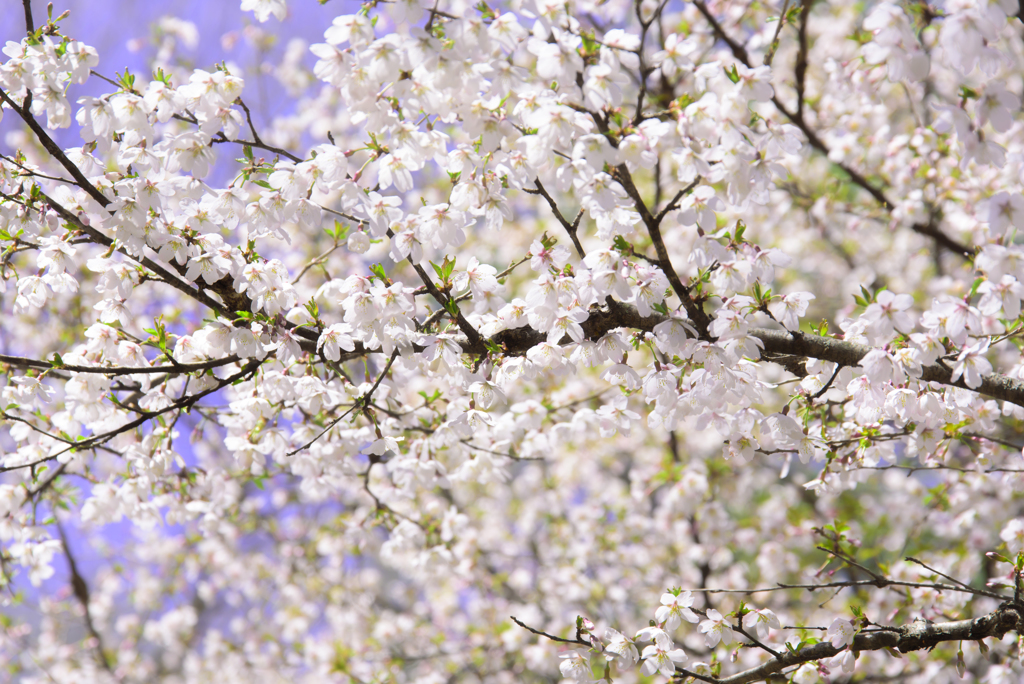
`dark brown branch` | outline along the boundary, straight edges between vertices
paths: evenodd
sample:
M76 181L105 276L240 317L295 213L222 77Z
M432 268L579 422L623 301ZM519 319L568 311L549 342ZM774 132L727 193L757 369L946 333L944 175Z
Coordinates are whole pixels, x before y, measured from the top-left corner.
M578 254L581 259L587 256L578 237L577 233L579 224L583 214L583 210L581 209L574 221L570 222L564 217L558 208L554 199L542 184L539 178L534 179L536 191L526 190L528 194L538 194L543 197L548 204L556 218L566 231L574 245Z
M843 366L838 363L834 372L830 378L821 389L809 398L809 402L812 402L825 394L830 388L837 377Z
M747 66L751 64L749 56L744 46L740 43L731 38L707 7L705 3L701 0L695 0L694 5L708 22L719 39L726 43L729 47L731 52Z
M231 312L214 300L200 288L194 288L159 264L147 257L130 255L124 247L118 247L118 252L144 266L160 276L161 282L165 282L181 292L205 305L226 317L231 318ZM39 193L61 218L75 226L79 230L88 235L94 242L109 247L115 242L95 228L84 223L81 219L44 193Z
M286 157L296 163L302 162L303 159L281 148L276 147L260 142L240 140L228 138L222 132L218 132L215 137L211 137L211 144L221 144L225 143L236 144L261 149Z
M208 307L226 318L233 318L234 310L252 311L251 301L245 293L234 292L228 276L209 286L209 290L217 294L227 305L220 304L215 300L200 286L193 287L186 281L171 273L168 269L149 258L144 256L139 257L129 254L123 246L116 250L130 259L139 263L160 276L159 282L165 282L189 297ZM94 242L109 247L115 242L95 228L86 224L77 216L44 193L39 193L60 217L91 238ZM305 339L306 342L315 343L318 338L313 331L287 323L286 327ZM176 264L172 264L179 275L184 274L186 267ZM313 349L312 345L303 345L304 350L309 351Z
M956 584L973 590L970 586L940 571L929 566L918 559L909 556L905 557L905 561L915 563L936 574Z
M769 360L773 354L807 357L830 361L847 366L856 366L872 348L865 345L814 335L776 330L756 329L750 333L762 341ZM1004 375L991 374L983 377L981 385L973 390L983 395L1024 406L1024 383ZM936 382L944 385L970 389L961 377L955 382L951 382L951 369L936 363L922 367L922 374L919 379L925 382Z
M760 641L742 628L740 623L731 626L731 629L739 633L751 641L756 646L767 652L775 658L781 658L781 653L773 649Z
M27 106L19 106L0 88L0 99L7 103L26 123L46 150L70 173L76 185L86 192L104 208L112 202L89 182L82 172L64 153L34 118ZM223 315L230 317L230 312L216 302L201 287L193 288L147 257L134 258L121 247L120 252L139 262L160 276L166 282L185 294ZM40 193L61 217L87 234L100 244L109 246L114 242L94 228L83 223L80 219L44 193ZM209 288L227 302L237 301L239 308L250 310L251 303L247 295L233 292L231 287L220 282ZM310 331L298 327L295 333L309 340L316 341ZM286 151L262 147L271 151L278 152L297 161L302 161ZM184 272L184 266L174 265L180 276Z
M660 230L660 225L665 212L655 217L647 206L635 184L627 165L623 163L611 169L612 176L623 188L631 199L648 231L658 256L658 265L665 274L673 290L697 329L702 339L712 339L708 331L711 321L709 316L704 312L703 308L691 295L689 287L682 283L672 264ZM575 109L589 115L593 120L601 134L605 135L611 145L617 147L617 141L610 131L608 119L588 109L577 106Z
M763 359L783 366L795 374L803 369L803 363L808 357L833 362L843 366L857 367L872 347L829 337L771 329L757 328L750 330L750 335L763 343ZM635 306L607 299L604 306L590 309L588 319L581 324L585 338L595 341L614 329L625 328L648 332L669 318L656 313L645 317L640 315ZM918 380L967 389L992 398L1024 406L1024 382L1005 375L994 373L982 377L982 384L976 388L969 388L962 377L955 382L951 381L951 368L938 364L922 366L922 373ZM490 353L487 342L495 342L507 355L520 356L547 339L547 334L525 327L500 331L485 341L478 333L476 342L461 338L455 338L463 353L471 355L485 355ZM353 351L341 353L340 363L359 358L375 352L357 343ZM414 352L424 351L423 345L411 345ZM570 344L571 340L567 335L559 344Z
M914 473L921 471L933 471L946 470L964 473L989 474L996 473L1024 473L1024 469L1006 468L981 468L973 469L948 465L924 466L909 466L897 464L891 464L883 466L858 466L854 469L861 470L901 470L906 472L908 477Z
M638 92L633 125L637 126L643 119L644 100L647 94L647 78L654 69L647 66L644 47L651 25L660 18L669 0L662 0L647 21L643 20L643 3L639 0L634 1L634 11L641 28L639 46L636 52L639 61L638 86Z
M634 202L649 233L659 261L659 266L665 274L675 293L682 303L689 317L694 323L703 339L710 339L709 330L711 319L691 296L689 287L683 284L672 263L660 229L661 220L651 214L634 183L631 174L624 163L614 169L614 176L623 187Z
M95 642L94 648L98 662L109 674L114 675L114 671L107 657L101 635L96 628L91 615L89 603L90 601L88 584L78 570L76 562L69 547L66 536L58 516L54 513L54 520L61 542L65 557L68 563L70 578L73 594L83 608L86 629L90 636Z
M306 443L288 453L286 457L290 457L310 447L337 424L358 409L365 409L371 405L372 401L372 396L381 383L393 364L399 354L397 349L392 354L371 388L363 395L356 400L352 407L340 416L332 421L318 434L312 439Z
M863 587L877 587L877 580L849 580L815 584L788 584L780 583L774 586L745 589L730 589L699 587L686 590L695 593L701 593L714 594L723 593L748 595L753 594L792 590L798 590L815 591L827 589L837 589ZM927 582L915 582L885 579L885 585L895 587L933 589L939 591L949 591L984 596L1002 601L1010 600L1008 596L984 589L980 589L958 582L959 586Z
M930 221L926 223L916 223L912 225L912 229L919 234L933 238L937 244L967 259L973 259L974 255L974 250L965 245L961 244L944 233L935 225L934 221Z
M26 27L26 34L31 35L35 30L32 10L31 5L31 0L22 0L23 7Z
M239 96L236 101L244 111L249 128L255 142L251 143L243 141L235 141L227 140L226 136L222 136L225 140L263 149L286 157L297 164L303 161L303 159L283 149L270 146L263 142L258 133L253 123L250 110Z
M980 641L986 638L1001 639L1007 632L1024 629L1024 608L1010 603L1005 603L993 612L974 619L937 623L918 620L908 625L881 631L858 634L850 647L854 652L893 649L903 653L933 648L942 642L959 641ZM826 641L783 654L758 666L731 676L715 680L720 684L746 684L766 680L772 675L801 664L833 657L844 650Z
M422 267L414 261L411 252L406 261L412 266L431 295L442 307L451 299L453 306L458 306L449 295L443 292L436 286ZM461 311L456 308L455 322L466 337L470 345L475 347L483 345L483 339L475 328L470 324ZM394 239L394 234L390 227L387 232L388 237Z
M57 160L70 174L75 181L76 185L85 191L104 208L112 202L100 192L95 186L91 184L79 168L70 160L36 120L28 109L20 106L12 100L4 90L0 87L0 98L16 112L29 127L47 152Z
M831 555L845 563L862 571L872 577L876 586L880 588L887 586L889 580L883 576L871 569L858 562L848 555L837 550L821 546L816 546L817 549Z
M873 349L865 345L815 335L768 329L752 329L750 335L762 341L767 360L772 360L772 354L814 358L854 367ZM621 327L632 328L649 332L659 323L668 320L659 314L644 317L631 305L614 302L610 309L592 311L589 319L582 324L586 337L593 339L599 338L611 330ZM1024 406L1024 382L999 374L990 374L983 377L981 386L972 389L980 394ZM490 339L507 347L509 353L523 353L546 339L546 335L527 327L500 332ZM950 369L937 364L923 366L920 380L969 389L962 377L952 383ZM483 353L487 348L468 345L462 348L469 353Z
M113 376L133 374L156 374L160 373L177 374L202 371L238 362L240 358L234 355L215 360L195 363L177 363L173 365L142 367L102 367L98 366L58 365L49 362L28 358L4 355L0 354L0 363L7 364L12 366L45 370L53 368L75 373L88 373L109 375Z
M808 49L807 30L809 14L815 0L803 0L800 15L800 23L798 32L799 48L794 70L796 81L797 103L797 116L801 121L804 117L804 104L806 73L808 64Z
M857 367L872 347L829 337L778 330L757 328L750 330L750 335L763 343L763 359L800 370L803 359L810 358L833 362L843 366ZM647 332L669 318L656 313L646 317L640 315L635 306L612 300L603 307L592 308L588 319L581 324L585 338L595 340L618 328L627 328ZM1024 406L1024 382L1001 374L994 373L982 377L982 384L976 388L968 387L961 376L955 383L951 381L952 371L947 367L937 364L923 366L919 380L967 389L989 397ZM526 326L497 333L486 340L497 344L506 354L518 356L546 340L547 335ZM477 342L456 338L464 353L471 355L482 355L490 353L484 340L479 337ZM340 362L362 357L372 352L357 344L355 351L342 353ZM423 345L413 345L413 351L423 351ZM566 336L559 343L568 344L572 341Z
M678 191L671 201L656 215L655 220L659 225L670 212L678 208L679 204L684 197L690 194L697 185L702 179L698 177L684 188Z
M581 639L567 639L555 636L533 628L525 624L514 616L510 616L510 618L514 623L532 633L546 638L553 641L557 642L584 646L589 647L593 645Z
M157 411L141 412L139 417L117 428L71 444L66 448L49 456L47 460L54 460L65 453L74 450L78 451L96 448L117 436L140 426L148 421L170 412L189 409L203 398L220 390L238 380L253 376L264 361L253 359L236 373L219 381L216 385L198 393L180 398L170 405ZM51 475L34 490L29 491L26 499L29 500L47 490L65 470L70 461L58 466Z
M169 406L156 411L146 413L138 418L115 429L76 443L75 447L79 449L86 449L103 443L122 433L140 426L147 421L169 412L178 410L189 409L201 399L222 389L238 380L253 376L264 361L254 359L241 368L238 372L221 380L214 386L192 395L181 398Z
M31 169L17 161L3 154L0 154L0 159L16 166L23 170L26 173L20 174L20 176L40 178L48 180L70 184L74 184L72 180L48 175Z

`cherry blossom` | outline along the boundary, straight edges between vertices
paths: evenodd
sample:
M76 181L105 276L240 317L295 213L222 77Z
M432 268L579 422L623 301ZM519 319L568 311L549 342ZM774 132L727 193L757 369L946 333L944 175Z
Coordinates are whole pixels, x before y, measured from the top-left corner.
M1008 551L1012 554L1020 553L1024 548L1024 520L1016 518L1006 524L1000 533L1000 538L1006 543Z
M972 389L981 386L983 376L991 372L992 368L991 363L983 356L989 347L989 339L984 339L964 349L957 358L951 378L954 381L962 376L965 384Z
M853 625L849 619L836 618L829 627L826 633L826 637L831 643L833 647L840 648L852 644L856 632Z
M662 605L656 612L656 621L664 624L667 631L673 631L679 627L682 619L692 623L697 623L699 618L690 608L693 604L693 598L691 592L684 592L678 595L667 592L660 597Z
M699 627L700 632L705 634L705 641L708 648L715 648L720 642L727 645L731 643L735 637L732 629L720 612L715 609L709 609L707 612L707 619L700 622Z
M688 658L682 649L670 648L672 644L665 644L656 641L655 643L645 647L641 655L642 662L641 671L646 675L652 675L657 672L667 677L671 677L675 674L676 668L675 663L685 662Z
M1022 679L1017 649L1021 463L1024 393L1020 340L1024 277L1020 17L1013 0L925 3L555 2L371 2L348 5L249 0L217 8L236 29L219 36L207 7L151 21L140 4L125 66L103 32L56 6L44 16L29 2L7 22L0 75L0 582L6 590L0 656L13 677L27 681L424 681L631 681L644 675L749 682L787 676L799 684L846 675L913 682ZM120 20L116 3L96 21Z
M753 629L756 633L759 639L767 639L770 629L783 629L780 620L772 610L765 608L747 613L743 618L743 628L749 630Z

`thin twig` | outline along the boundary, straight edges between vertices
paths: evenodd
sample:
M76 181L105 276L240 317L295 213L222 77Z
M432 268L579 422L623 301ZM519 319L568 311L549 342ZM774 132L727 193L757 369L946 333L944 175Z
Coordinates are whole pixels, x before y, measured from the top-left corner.
M771 66L772 61L779 45L779 37L782 29L785 23L790 0L785 0L778 21L775 33L771 42L769 48L764 57L763 62L764 66Z
M539 194L545 199L556 218L566 231L574 245L580 258L585 258L586 254L577 236L577 229L583 214L582 208L575 220L570 223L562 214L558 208L555 201L538 178L533 181L537 190L524 190L530 194Z
M769 653L776 658L781 658L781 653L773 649L760 641L743 629L741 624L731 626L733 630L740 633L752 642L753 644Z
M388 361L376 380L373 386L362 396L344 413L332 421L318 434L312 439L287 454L289 458L311 446L339 423L352 413L358 409L362 410L368 407L371 401L373 393L379 386L399 354L397 349L391 355Z
M578 645L582 645L587 647L591 647L591 644L580 639L567 639L555 636L528 626L514 616L510 616L510 619L519 626L534 634L541 636L556 642Z
M940 576L965 588L974 590L973 588L961 581L936 569L929 566L923 562L913 557L905 557L905 561L915 563Z
M835 371L825 385L816 393L809 398L809 403L811 403L825 394L829 389L842 369L842 366L837 364Z

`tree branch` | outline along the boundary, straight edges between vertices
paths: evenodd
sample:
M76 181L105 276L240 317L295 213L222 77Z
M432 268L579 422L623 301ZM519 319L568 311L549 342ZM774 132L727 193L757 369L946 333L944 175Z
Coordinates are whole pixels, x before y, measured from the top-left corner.
M857 367L872 347L829 337L771 329L755 328L748 333L763 343L763 359L782 365L795 374L801 367L801 358L811 358L833 362L843 366ZM588 319L581 324L585 338L595 340L618 328L627 328L650 333L655 326L670 319L657 313L643 317L633 305L612 300L603 307L592 308ZM951 381L952 370L937 363L922 367L922 374L917 380L970 390L986 396L1024 406L1024 382L1005 375L994 373L982 377L982 384L975 388L968 387L961 376L956 382ZM462 338L455 338L463 352L470 355L490 354L486 342L493 342L503 349L505 354L519 356L547 339L547 335L527 326L521 328L502 330L486 340L479 336L475 342ZM358 343L354 351L341 353L340 363L364 356L372 352ZM411 345L416 353L425 350L423 345ZM571 339L566 335L559 344L571 344Z
M777 96L773 96L771 101L780 112L803 132L811 146L828 157L830 150L817 134L806 122L803 115L803 81L798 60L798 103L796 112L790 111ZM708 9L703 0L695 0L694 4L709 23L718 37L728 45L734 56L746 66L751 68L751 61L745 47L730 37ZM974 250L943 233L937 227L930 224L913 224L910 228L915 232L932 238L941 246L967 259L973 258ZM894 204L887 198L883 190L872 183L862 174L843 162L832 162L849 176L852 182L864 190L876 200L886 212L892 212ZM802 12L802 30L805 26L804 18L809 11L811 0L806 0ZM806 40L805 30L801 31L802 41ZM807 49L801 42L801 50Z
M589 648L593 645L580 639L567 639L555 636L533 628L525 624L514 616L510 616L510 618L514 623L532 633L546 638L555 642L571 644L584 646Z
M72 443L66 448L51 454L44 460L48 461L53 460L70 451L81 451L95 448L121 434L139 427L148 421L170 412L189 409L202 399L237 381L253 376L262 365L263 360L253 359L234 374L218 381L216 385L200 392L180 398L167 407L151 412L141 412L139 417L119 427L97 435ZM33 490L28 491L26 501L31 499L46 491L66 469L72 461L67 461L58 465L46 480L41 483Z
M231 140L222 135L223 141L232 142L259 148L284 156L296 163L301 163L303 159L283 149L270 146L263 142L256 129L253 123L250 110L240 96L236 101L241 107L245 114L246 120L253 138L254 142Z
M1010 603L1005 603L993 612L973 619L936 623L916 619L912 624L884 631L862 633L856 636L850 648L855 652L888 649L894 649L904 653L933 648L942 642L953 641L978 641L991 637L1000 640L1007 632L1024 630L1024 607ZM720 684L747 684L768 679L772 675L794 666L835 656L845 649L835 647L829 642L822 642L791 652L787 652L754 668L716 680Z
M32 34L35 30L32 10L31 5L31 0L22 0L23 7L26 27L26 34Z
M64 153L31 114L29 110L18 105L4 90L0 87L0 98L10 106L22 119L29 127L47 152L67 170L75 180L76 185L86 192L104 208L112 202L100 192L95 186L90 183L83 173Z
M579 224L583 214L583 210L581 209L575 220L571 223L564 217L558 208L556 202L543 185L538 177L534 181L536 190L524 190L529 194L538 194L544 198L550 207L556 218L566 231L574 245L578 254L581 259L585 258L586 254L578 237L577 232Z
M830 361L847 366L856 366L872 348L868 346L827 337L778 330L756 329L751 331L751 335L761 340L766 353L802 356ZM951 381L951 369L938 364L923 366L919 380L968 389L993 398L1024 406L1024 382L999 374L991 374L983 377L981 386L974 388L968 387L962 377L955 382Z
M790 0L785 0L778 19L775 33L769 47L769 49L764 56L763 63L766 67L771 65L780 42L779 38L782 30L786 22L787 14Z
M61 542L65 557L68 563L71 584L73 593L83 609L86 628L90 636L95 642L94 648L98 662L113 677L115 674L105 652L102 637L96 628L91 615L89 603L90 601L88 585L79 571L75 560L69 547L65 533L58 517L55 512L54 520Z
M136 374L157 374L161 373L178 374L202 371L230 364L239 361L239 357L232 355L219 359L204 362L192 363L177 363L172 365L141 367L107 367L97 366L61 365L45 361L21 357L0 354L0 363L18 367L46 370L54 368L74 373L86 373L110 375L110 376Z
M800 15L800 23L798 32L799 48L794 70L796 82L797 100L797 117L802 121L804 116L804 101L806 72L808 64L808 52L807 29L809 14L815 0L803 0Z

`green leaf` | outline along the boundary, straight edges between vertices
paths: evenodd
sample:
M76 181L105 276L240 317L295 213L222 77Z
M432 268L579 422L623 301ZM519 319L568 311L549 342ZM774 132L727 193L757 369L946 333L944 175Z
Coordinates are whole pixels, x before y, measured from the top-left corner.
M975 279L975 280L970 291L969 298L973 298L977 292L980 285L987 280L983 277L979 277Z
M375 263L370 266L369 269L373 277L378 279L387 286L390 282L383 267L380 263Z
M613 242L613 248L623 254L629 254L633 252L633 246L620 235L615 235Z
M135 77L130 73L126 66L124 74L118 74L117 84L125 91L134 91Z
M319 312L318 305L314 299L310 297L310 300L304 304L306 309L310 314L314 321L319 321Z
M444 260L440 266L429 261L439 279L444 286L448 286L456 263L454 259L451 259L446 255Z
M747 227L745 223L741 220L737 220L736 228L734 236L734 240L738 242L742 242L744 233Z

